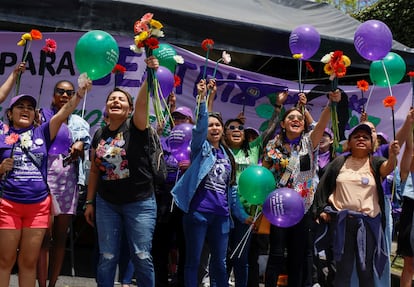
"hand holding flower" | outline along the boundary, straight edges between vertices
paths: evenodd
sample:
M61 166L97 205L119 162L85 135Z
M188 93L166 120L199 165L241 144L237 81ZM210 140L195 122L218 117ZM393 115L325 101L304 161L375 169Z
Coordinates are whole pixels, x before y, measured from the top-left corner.
M286 90L281 92L280 92L277 97L276 102L275 104L280 106L283 105L286 100L287 100L289 92Z
M201 79L197 85L198 98L199 102L201 100L205 100L207 89L206 81L205 79Z
M337 89L337 90L328 93L330 103L338 103L341 99L341 94L340 90Z
M145 58L145 62L148 68L152 69L157 70L159 66L159 62L157 58L153 56L151 56L146 59Z

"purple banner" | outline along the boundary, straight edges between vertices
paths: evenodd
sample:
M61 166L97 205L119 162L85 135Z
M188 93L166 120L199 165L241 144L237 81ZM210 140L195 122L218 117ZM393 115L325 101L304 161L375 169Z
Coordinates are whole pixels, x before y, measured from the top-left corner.
M246 125L257 128L265 127L271 111L269 96L286 87L289 91L289 97L286 103L286 109L297 102L298 82L283 80L283 74L278 78L272 77L235 68L230 65L219 64L216 76L218 80L218 91L214 104L214 110L223 113L224 120L235 117L243 110L247 119ZM53 87L56 82L63 79L72 81L76 85L79 74L75 63L74 52L77 41L84 33L70 32L58 32L54 33L43 33L43 39L52 38L57 42L57 51L54 57L47 57L45 63L40 62L40 50L45 44L44 40L33 41L28 55L26 72L22 75L20 93L28 93L40 99L40 106L46 107L50 105L53 93ZM133 53L129 48L133 41L133 36L129 37L115 37L119 46L120 52L119 64L123 65L127 71L123 74L111 74L94 82L94 86L91 92L86 96L85 109L81 103L76 112L81 115L84 111L84 118L90 123L93 132L101 123L101 111L105 104L106 97L115 85L128 90L132 95L136 95L143 78L146 67L143 60L145 56ZM359 119L361 106L366 102L371 93L370 100L366 108L371 120L377 124L377 129L387 134L392 138L392 131L391 110L383 107L382 100L391 93L388 88L376 87L371 86L369 91L364 93L364 100L356 86L339 86L343 91L348 103L339 111L341 124L346 128L357 123ZM182 85L176 88L177 106L185 105L195 110L196 84L202 76L205 63L205 58L178 47L174 47L178 55L184 58L184 64L177 66L177 74L181 79ZM0 32L2 43L0 50L0 83L3 83L22 57L23 47L17 46L22 34L13 32ZM402 124L412 103L412 89L410 83L404 83L392 87L392 94L398 99L395 108L395 120L397 129ZM321 111L327 102L326 94L323 87L307 84L304 91L308 94L308 103L313 116L316 121ZM207 69L207 75L212 75L217 59L210 59ZM9 102L8 98L1 106L0 115L3 119L3 113ZM42 75L44 75L44 83L41 95L39 94ZM15 95L13 90L10 96Z

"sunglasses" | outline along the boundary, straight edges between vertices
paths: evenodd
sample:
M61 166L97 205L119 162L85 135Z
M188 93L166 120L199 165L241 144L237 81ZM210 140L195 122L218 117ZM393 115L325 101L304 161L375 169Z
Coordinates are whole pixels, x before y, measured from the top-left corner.
M295 119L300 120L298 121L303 121L304 119L305 118L301 115L290 115L286 117L288 118L287 119L291 121Z
M75 91L73 90L67 90L59 88L56 88L55 91L56 94L60 96L63 96L64 93L68 94L67 95L67 96L72 97L75 93Z
M244 126L242 125L237 126L233 125L230 125L229 124L228 129L232 131L238 129L239 131L243 131L244 130Z

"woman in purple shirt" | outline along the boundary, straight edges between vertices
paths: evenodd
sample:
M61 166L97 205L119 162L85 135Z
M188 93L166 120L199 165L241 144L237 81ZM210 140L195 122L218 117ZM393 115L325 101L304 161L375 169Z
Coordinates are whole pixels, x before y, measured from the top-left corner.
M48 122L40 126L35 127L35 117L36 99L30 95L24 94L12 98L6 114L10 124L10 129L6 134L0 135L0 174L2 178L0 185L1 198L0 207L0 287L9 287L10 273L12 268L17 259L19 270L19 286L35 286L36 278L36 265L43 237L49 225L51 206L51 201L46 183L47 165L47 152L61 125L74 110L91 85L91 81L88 80L85 86L79 89L75 96Z

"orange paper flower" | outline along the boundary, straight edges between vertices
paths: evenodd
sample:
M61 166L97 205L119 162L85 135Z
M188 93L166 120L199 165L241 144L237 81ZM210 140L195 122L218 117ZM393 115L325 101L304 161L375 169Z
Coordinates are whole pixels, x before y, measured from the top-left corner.
M364 92L368 91L369 87L369 86L368 82L364 80L359 80L361 81L357 81L357 85L358 89L359 89L363 92Z
M391 95L387 96L383 101L384 107L390 107L393 111L394 109L394 107L397 101L395 97Z

